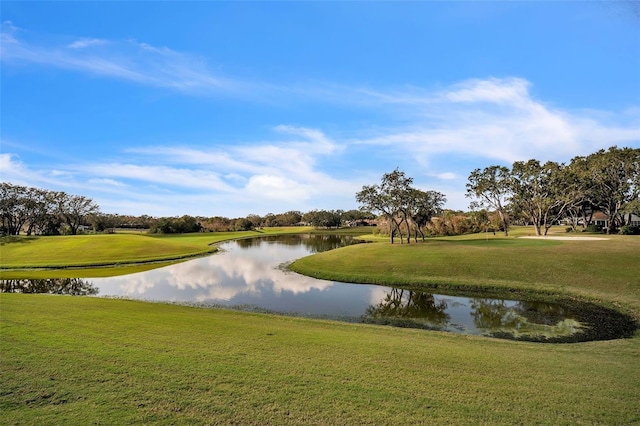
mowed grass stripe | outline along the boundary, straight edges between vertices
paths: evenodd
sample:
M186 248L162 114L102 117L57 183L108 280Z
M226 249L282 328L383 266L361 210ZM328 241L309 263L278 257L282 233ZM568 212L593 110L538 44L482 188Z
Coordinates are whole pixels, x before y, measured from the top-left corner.
M464 424L630 424L640 420L638 405L640 376L640 339L560 345L523 343L443 333L331 322L109 299L5 294L0 296L2 340L0 409L7 424L186 423L209 424Z

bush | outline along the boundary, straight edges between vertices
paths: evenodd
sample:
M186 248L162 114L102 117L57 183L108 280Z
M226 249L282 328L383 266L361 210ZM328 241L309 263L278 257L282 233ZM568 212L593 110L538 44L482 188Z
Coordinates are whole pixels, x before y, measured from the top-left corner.
M587 226L586 231L592 233L602 233L602 226L593 224L591 224Z
M625 225L627 226L623 226L620 230L620 233L624 235L640 235L640 226L635 226Z

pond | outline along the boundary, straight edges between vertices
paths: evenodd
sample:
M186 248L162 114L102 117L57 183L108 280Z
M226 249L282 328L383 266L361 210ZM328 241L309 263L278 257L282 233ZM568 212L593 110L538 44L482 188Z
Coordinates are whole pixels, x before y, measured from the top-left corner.
M436 330L520 340L547 342L572 342L630 337L635 329L634 321L618 312L595 305L566 300L551 304L529 297L525 300L440 294L371 285L359 285L320 280L300 275L286 270L286 264L304 256L354 243L351 238L321 235L285 235L233 241L221 244L217 254L145 272L110 278L0 281L0 290L4 292L46 293L106 296L179 303L201 306L224 307L253 311Z

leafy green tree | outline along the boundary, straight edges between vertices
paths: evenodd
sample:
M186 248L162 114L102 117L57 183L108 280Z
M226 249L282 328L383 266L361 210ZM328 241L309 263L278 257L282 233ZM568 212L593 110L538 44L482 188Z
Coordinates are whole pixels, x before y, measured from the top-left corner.
M381 213L388 223L391 242L393 244L396 233L400 236L400 243L404 242L403 235L406 231L407 243L410 243L412 231L416 242L419 233L424 238L424 229L433 216L440 213L446 200L444 194L434 191L424 191L412 187L413 179L407 176L396 168L393 172L384 174L379 185L363 186L362 190L356 194L356 200L361 204L364 211Z
M342 213L342 220L343 224L346 224L350 226L355 226L360 225L367 224L366 220L371 220L376 218L376 216L370 212L366 211L359 210L353 209L354 210L349 210Z
M342 224L342 210L333 210L329 211L325 210L314 210L304 214L301 221L308 223L312 226L319 228L339 228Z
M584 232L591 221L596 208L594 204L594 187L587 163L587 157L579 156L572 159L570 163L563 169L565 185L567 192L567 198L571 200L565 212L565 218L568 219L572 229L575 233L580 225Z
M26 186L14 185L7 182L0 182L0 214L2 218L2 223L3 233L10 235L18 235L20 231L28 219L27 193L28 189Z
M234 225L236 231L248 231L252 229L253 229L253 224L249 219L245 218L237 218Z
M302 214L298 211L287 211L289 212L282 213L275 215L274 222L271 226L295 226L299 224L302 219Z
M623 224L621 213L639 197L640 189L640 149L610 147L608 151L602 150L590 155L586 159L586 166L591 179L592 201L595 207L607 216L609 223L607 233L611 234Z
M408 215L413 226L415 242L420 234L423 242L425 239L425 228L430 222L433 217L441 214L444 205L446 201L445 195L436 191L424 191L413 188L410 192L410 203L408 207Z
M64 192L60 192L56 194L58 206L58 212L68 226L71 234L76 235L79 227L86 216L90 214L99 212L99 207L93 200L84 196L69 195Z
M496 211L500 218L505 235L508 236L508 216L506 210L507 203L512 194L511 177L510 171L507 167L501 166L491 166L481 170L479 168L472 171L468 179L466 196L472 198L478 199L474 206L490 208Z
M563 166L551 161L542 165L536 160L530 160L526 162L514 162L512 169L512 195L511 200L513 207L518 209L533 225L537 236L546 235L550 227L563 215L565 211L573 202L571 194L570 183L563 172Z
M397 231L400 237L401 244L403 243L402 224L407 221L408 213L408 207L410 203L412 178L406 176L405 173L395 169L393 172L384 174L379 185L373 185L363 186L362 190L356 194L356 201L361 204L363 209L374 212L378 212L384 215L390 221L390 238L392 245L394 242L394 237Z

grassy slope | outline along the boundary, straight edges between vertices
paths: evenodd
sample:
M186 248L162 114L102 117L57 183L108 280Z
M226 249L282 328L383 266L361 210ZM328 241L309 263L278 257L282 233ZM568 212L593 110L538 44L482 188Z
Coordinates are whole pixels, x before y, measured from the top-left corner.
M640 238L632 236L612 236L602 241L546 241L492 236L487 239L481 235L441 239L431 239L424 243L405 245L382 243L356 245L304 258L292 263L291 268L296 271L321 278L347 282L407 285L418 287L478 286L482 288L521 289L578 295L622 305L640 318Z
M558 345L534 344L423 331L350 324L120 300L63 296L1 294L1 408L4 424L129 424L134 423L195 424L469 424L630 424L640 421L640 368L640 339Z
M175 261L216 251L211 244L230 239L299 231L307 228L268 228L262 231L184 234L171 235L125 234L4 238L0 247L0 277L4 279L114 276L146 270L166 265L168 260ZM54 268L38 271L32 268Z

